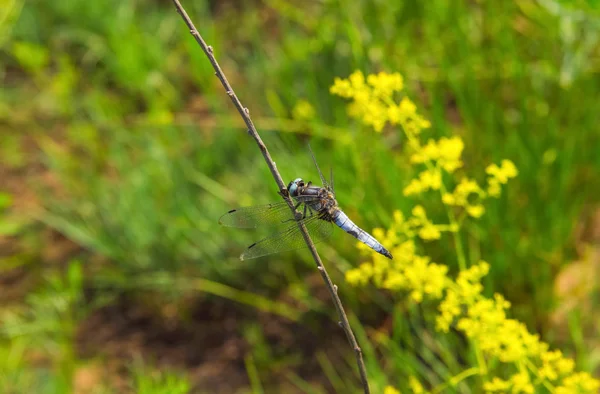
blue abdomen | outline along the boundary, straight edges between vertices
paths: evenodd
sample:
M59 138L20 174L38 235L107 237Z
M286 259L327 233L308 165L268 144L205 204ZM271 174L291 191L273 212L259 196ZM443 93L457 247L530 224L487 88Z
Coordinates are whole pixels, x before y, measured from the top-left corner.
M393 258L390 252L378 241L371 235L359 227L341 210L337 210L333 215L333 219L336 225L345 231L377 252L391 259Z

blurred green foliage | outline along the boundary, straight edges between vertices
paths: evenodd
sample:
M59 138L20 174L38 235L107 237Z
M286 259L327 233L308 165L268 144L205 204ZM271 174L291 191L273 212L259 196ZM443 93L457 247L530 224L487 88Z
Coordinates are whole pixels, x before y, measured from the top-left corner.
M271 176L205 58L170 3L146 0L89 2L73 0L56 2L7 0L0 9L0 128L2 167L0 234L16 247L0 251L0 275L18 267L35 276L38 288L29 295L2 309L3 356L6 392L39 392L42 380L48 392L70 392L77 356L74 352L74 328L96 306L83 296L83 288L115 293L145 293L132 285L143 275L166 273L172 278L200 277L271 297L293 300L307 310L306 326L314 325L310 312L332 317L329 306L312 295L304 280L314 274L305 252L288 253L242 264L236 259L243 247L260 235L217 227L218 215L236 206L271 202L278 198ZM309 139L323 169L333 166L339 204L365 230L391 223L390 212L414 205L400 193L410 175L402 140L375 135L348 119L343 101L328 94L335 76L346 76L354 70L402 72L412 98L432 122L434 136L458 134L466 141L466 166L475 167L509 157L521 172L502 199L470 230L466 250L491 262L488 290L502 292L515 306L516 317L572 353L571 339L553 333L548 316L558 301L553 291L555 277L576 255L576 228L600 199L600 132L598 128L600 7L593 1L448 2L443 0L294 2L267 0L260 2L184 2L184 6L215 53L243 104L248 107L284 178L317 179L305 146ZM361 335L374 388L383 388L390 372L430 368L441 376L453 374L444 368L461 363L453 353L442 360L428 346L420 312L377 293L351 293L340 283L344 300L366 326ZM45 262L40 223L59 232L85 250L80 257L86 262L68 265L65 279L56 279L66 263ZM359 263L352 239L337 233L330 244L319 246L337 283L346 269ZM256 334L257 351L246 358L245 369L255 393L264 387L276 358ZM133 373L137 392L187 392L188 382L169 376L155 380ZM352 374L352 364L332 366L323 355L318 363L331 388L352 390L357 381L340 378ZM368 350L383 313L395 323L389 339ZM589 370L598 369L599 351L578 346L578 361ZM32 349L53 348L49 369L30 361ZM446 249L427 251L438 260L456 269L450 241ZM319 390L299 377L288 376L300 391ZM35 191L35 208L24 204L23 187ZM585 320L570 337L595 336L599 330L584 332ZM166 298L186 291L166 287L159 288ZM296 109L307 101L314 110L314 117Z

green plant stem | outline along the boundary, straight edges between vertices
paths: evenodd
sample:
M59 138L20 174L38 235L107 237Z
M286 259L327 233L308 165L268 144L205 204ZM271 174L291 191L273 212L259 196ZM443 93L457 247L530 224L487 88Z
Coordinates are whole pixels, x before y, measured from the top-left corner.
M226 285L205 279L194 279L191 284L196 290L208 293L245 304L250 305L258 309L266 312L275 314L296 322L300 320L301 311L291 306L284 303L271 301L270 299L260 296L256 294L236 289Z
M467 378L481 373L480 368L474 367L461 372L453 377L449 379L449 381L434 388L431 392L431 394L436 394L441 392L450 386L454 387Z
M481 374L487 374L488 368L487 369L487 364L483 355L480 348L479 344L473 341L470 342L474 342L473 345L475 347L475 351L477 362L481 371Z
M264 391L260 381L260 379L256 365L253 357L251 353L248 353L244 359L245 364L248 377L250 381L252 389L252 394L264 394Z
M215 58L212 47L205 42L182 6L178 0L173 0L174 5L188 27L190 32L207 56L224 88L248 128L248 132L258 145L275 181L279 188L280 194L287 203L294 217L298 217L299 213L295 209L294 204L278 171L275 163L252 122L248 108L244 107L236 95ZM324 266L303 222L297 221L302 234L333 301L340 320L340 326L344 331L350 344L354 351L364 392L366 394L370 393L366 369L362 355L362 351L357 342L337 292L337 286L333 284Z
M555 391L555 387L546 379L545 379L539 375L539 368L528 358L526 358L523 362L523 363L527 369L528 368L533 374L537 376L537 377L543 386L544 385L548 391L552 393Z

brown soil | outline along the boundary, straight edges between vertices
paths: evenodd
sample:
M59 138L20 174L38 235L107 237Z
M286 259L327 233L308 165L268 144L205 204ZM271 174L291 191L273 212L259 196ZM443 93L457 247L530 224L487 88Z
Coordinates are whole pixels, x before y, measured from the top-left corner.
M128 392L132 389L127 385L128 368L138 360L161 370L185 370L194 387L193 393L235 393L247 390L250 384L244 361L247 355L252 354L253 348L243 336L244 326L252 320L261 326L268 347L273 353L273 362L296 356L298 361L281 368L277 366L259 366L259 373L265 393L299 393L304 392L293 386L285 374L291 371L309 382L317 382L327 388L326 377L316 361L308 364L301 361L316 360L316 352L322 350L331 358L340 360L338 349L348 350L343 333L333 321L322 316L314 326L323 328L318 332L311 332L305 324L296 324L279 317L258 312L251 308L219 298L198 298L186 301L188 312L174 314L174 319L165 318L161 312L146 302L122 295L116 302L97 310L81 324L77 337L77 347L80 357L84 359L101 358L115 389L120 392ZM184 321L181 315L188 315Z

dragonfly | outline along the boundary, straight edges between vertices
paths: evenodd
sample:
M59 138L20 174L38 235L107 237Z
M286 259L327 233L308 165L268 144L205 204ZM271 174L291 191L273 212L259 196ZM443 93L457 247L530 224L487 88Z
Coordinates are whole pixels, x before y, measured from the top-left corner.
M309 145L309 150L320 177L322 183L321 187L314 185L310 182L304 182L302 178L296 178L288 184L287 189L294 202L294 206L299 214L294 216L286 201L262 205L232 209L220 217L219 223L227 227L246 228L255 228L265 226L280 227L279 231L250 245L240 256L240 260L247 260L281 252L304 248L308 246L305 241L297 221L302 222L314 243L323 242L331 236L334 224L378 253L392 259L392 254L378 241L370 234L359 227L341 210L335 197L332 170L330 174L330 182L325 179L318 165L314 154Z

